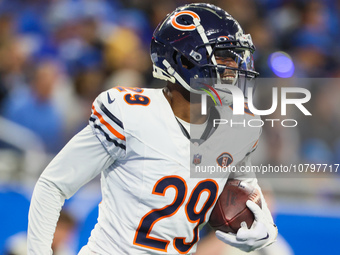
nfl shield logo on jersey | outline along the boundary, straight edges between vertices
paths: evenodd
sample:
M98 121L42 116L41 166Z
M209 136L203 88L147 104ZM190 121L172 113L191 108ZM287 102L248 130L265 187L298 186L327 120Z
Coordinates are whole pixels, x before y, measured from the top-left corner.
M227 167L233 162L233 158L230 153L225 152L223 153L217 158L217 162L220 167Z
M194 154L193 160L193 164L197 165L201 163L202 155L198 154Z

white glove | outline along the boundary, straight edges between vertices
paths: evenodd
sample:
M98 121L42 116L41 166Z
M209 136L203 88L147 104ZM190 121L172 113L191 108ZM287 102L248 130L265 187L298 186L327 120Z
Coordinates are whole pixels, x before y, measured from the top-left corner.
M272 221L272 219L268 219L265 214L262 210L257 204L250 200L246 202L247 207L253 212L255 219L249 230L247 227L246 222L241 222L241 227L236 234L227 233L217 230L216 233L217 238L225 243L240 249L243 251L248 252L260 249L273 243L276 239L278 231L276 225Z

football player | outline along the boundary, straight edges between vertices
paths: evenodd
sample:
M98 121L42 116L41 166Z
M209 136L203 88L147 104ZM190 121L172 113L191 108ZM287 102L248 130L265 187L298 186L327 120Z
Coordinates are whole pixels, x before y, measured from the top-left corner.
M249 35L245 35L238 22L222 9L210 4L190 4L178 8L164 19L155 30L151 44L151 56L154 66L154 77L169 81L165 89L148 89L116 87L101 93L93 103L89 125L72 139L49 164L40 177L34 189L29 214L28 239L28 254L52 254L51 245L60 210L65 200L69 198L82 186L101 173L102 201L99 206L99 217L86 246L81 249L80 254L191 254L195 252L199 236L199 230L208 220L215 203L228 177L238 178L257 186L257 180L252 176L244 176L240 173L224 173L223 178L212 176L195 178L191 170L196 166L221 164L238 168L242 165L250 165L250 156L256 146L260 133L260 128L248 128L223 127L212 125L212 118L232 118L231 97L224 85L230 85L245 89L257 75L253 66L252 54L255 49ZM216 235L224 242L246 251L258 249L268 245L276 239L277 230L263 198L262 208L248 200L247 205L255 214L255 223L249 228L243 225L235 235L217 231ZM209 107L208 115L202 115L201 94L212 96L210 102L216 102L218 107ZM248 120L257 117L247 113L243 118Z

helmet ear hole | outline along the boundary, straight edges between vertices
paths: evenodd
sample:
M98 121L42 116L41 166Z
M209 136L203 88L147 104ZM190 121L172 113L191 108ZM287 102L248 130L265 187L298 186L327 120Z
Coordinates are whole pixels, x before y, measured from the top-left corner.
M189 70L195 67L195 65L188 59L184 56L182 55L180 59L182 64L182 68L183 67Z
M177 53L178 52L174 51L172 56L173 60L176 65L178 64L177 61Z

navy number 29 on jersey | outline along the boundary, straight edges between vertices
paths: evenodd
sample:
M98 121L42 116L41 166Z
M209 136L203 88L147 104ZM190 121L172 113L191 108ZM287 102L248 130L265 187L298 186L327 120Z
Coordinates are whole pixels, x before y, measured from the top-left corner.
M175 189L176 193L175 197L172 203L162 208L152 210L143 216L135 233L134 244L140 246L147 248L166 252L170 241L152 237L149 235L156 222L173 215L181 208L186 198L188 189L185 180L179 176L166 176L159 180L154 186L152 194L157 195L164 196L167 189L170 188ZM174 248L181 254L186 254L198 240L199 225L205 221L208 210L215 204L218 192L218 185L213 179L207 179L198 183L191 193L188 201L185 206L185 210L188 220L192 223L197 223L193 230L193 240L190 242L185 242L186 237L176 237L173 241ZM203 206L200 211L196 211L197 204L200 197L203 192L207 192L208 196Z

